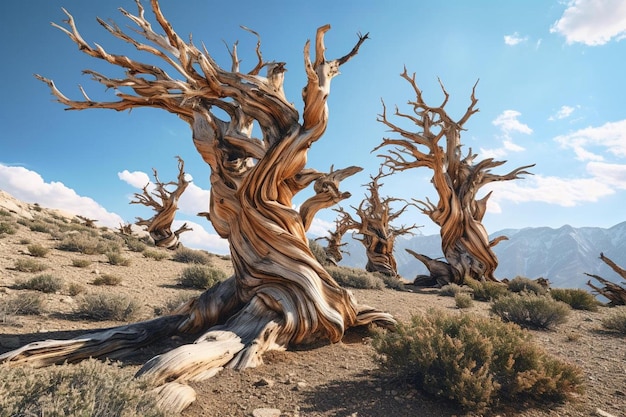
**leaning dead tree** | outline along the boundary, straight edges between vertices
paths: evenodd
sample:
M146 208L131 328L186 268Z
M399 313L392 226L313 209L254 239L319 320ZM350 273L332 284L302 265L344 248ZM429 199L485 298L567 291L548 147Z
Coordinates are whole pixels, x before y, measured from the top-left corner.
M493 174L490 169L503 165L506 161L495 161L491 158L475 162L476 156L470 148L466 155L462 154L460 136L466 122L478 111L474 85L471 97L471 103L463 116L458 120L451 119L445 108L449 95L440 82L444 97L443 103L433 108L424 101L422 93L415 80L415 75L410 76L405 69L401 75L411 86L417 98L408 102L413 113L403 113L396 108L394 116L416 126L417 132L406 130L388 119L386 108L383 102L383 111L378 119L400 138L385 138L375 150L388 147L394 147L383 156L385 165L394 172L423 167L433 170L432 183L440 199L435 205L430 200L415 200L421 211L440 227L443 253L449 266L449 272L445 282L462 283L466 277L481 280L497 281L494 275L498 262L492 247L506 237L500 237L490 241L488 234L482 223L490 193L477 200L478 191L489 182L519 179L522 174L530 174L525 170L535 165L523 166L503 175ZM438 281L433 278L432 285Z
M371 180L367 185L369 194L367 194L358 207L352 207L361 220L359 222L346 213L347 221L360 237L354 237L364 245L368 261L365 269L370 272L377 272L394 277L398 277L397 264L393 252L396 238L401 235L410 234L413 229L417 228L417 225L396 227L391 224L405 211L409 204L405 204L399 210L395 211L391 208L392 203L404 200L389 197L381 198L379 191L382 184L378 183L383 176L382 168L376 176L370 176Z
M157 107L177 115L191 126L194 146L211 170L209 217L218 234L229 241L234 275L181 307L171 315L149 321L91 333L71 340L33 343L0 356L0 361L38 365L78 361L89 357L122 356L140 347L178 333L202 333L194 344L180 346L147 362L137 374L154 377L164 407L181 410L194 400L196 394L185 382L210 378L224 367L240 369L261 364L264 351L322 340L338 342L348 327L374 324L393 326L396 322L389 314L358 304L352 294L338 285L317 261L309 248L305 232L317 210L339 201L345 196L333 186L322 186L328 175L305 167L309 148L321 137L327 127L328 113L327 102L331 81L339 72L339 67L355 56L368 35L361 36L351 51L342 58L327 60L324 41L329 25L317 29L312 60L309 41L304 46L306 84L302 93L303 117L283 94L285 63L264 61L257 41L255 66L246 73L241 69L236 46L231 49L230 69L221 68L209 53L180 38L162 13L157 0L152 0L151 5L161 33L157 33L145 16L143 6L137 1L138 14L120 10L135 26L129 35L115 24L97 20L110 34L153 56L149 64L121 55L111 54L98 45L91 46L82 38L69 12L66 27L56 25L78 45L80 51L126 70L122 78L111 78L91 70L84 71L106 88L115 91L117 98L111 101L93 101L83 92L83 100L72 100L60 92L51 80L40 76L60 102L73 110L94 109L129 110L138 107ZM292 199L299 191L320 180L322 184L299 212L293 209ZM168 66L168 71L153 64L155 57Z
M593 274L585 273L587 275L597 280L603 286L601 287L595 286L588 280L587 285L593 289L598 294L603 296L609 300L609 305L626 305L626 287L620 286L620 285ZM626 270L615 264L612 260L601 253L599 258L623 279L626 280Z
M177 231L172 231L171 227L178 209L178 202L181 196L190 183L186 178L184 170L184 161L177 155L179 172L177 178L177 182L162 183L159 179L157 170L153 168L154 184L154 189L150 191L150 182L143 187L143 192L134 194L134 199L129 204L141 204L151 208L156 212L152 218L148 219L144 219L137 217L136 225L144 227L154 241L156 246L174 250L180 245L179 236L184 232L193 230L184 223ZM166 188L170 186L176 187L172 192Z

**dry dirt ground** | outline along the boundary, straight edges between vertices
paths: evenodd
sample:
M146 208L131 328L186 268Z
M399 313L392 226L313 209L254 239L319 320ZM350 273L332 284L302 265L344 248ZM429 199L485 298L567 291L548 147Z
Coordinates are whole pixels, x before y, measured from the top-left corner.
M370 343L371 334L365 329L348 331L342 342L280 352L270 352L264 356L265 364L257 368L240 371L224 370L212 379L194 384L199 399L181 414L186 417L207 416L246 416L259 415L323 417L338 416L379 417L406 416L464 416L464 412L450 405L425 396L401 380L381 374ZM200 293L177 286L177 277L187 265L166 259L158 261L145 258L139 253L124 250L123 255L132 260L129 266L111 266L104 255L82 255L55 249L58 242L46 233L34 232L19 224L16 233L0 235L0 305L10 298L30 291L16 288L15 284L37 274L14 270L15 262L20 259L32 259L25 242L41 244L52 249L45 258L35 258L49 266L45 272L64 279L66 289L70 283L79 283L87 287L87 292L110 291L129 294L142 304L142 318L150 318L169 301ZM532 331L535 341L553 354L582 368L586 382L586 392L576 401L537 409L518 404L512 409L498 410L496 415L533 417L554 416L626 416L626 341L624 337L603 331L600 323L603 316L609 313L609 308L603 307L597 312L574 311L567 322L553 331ZM47 312L39 316L16 316L0 322L0 354L35 340L75 337L86 330L120 325L124 323L83 321L71 317L80 294L72 297L65 289L58 293L45 295ZM439 296L435 289L414 289L411 293L391 290L353 290L358 301L390 312L399 320L407 320L411 315L435 308L458 314L488 314L489 303L475 302L473 307L463 310L456 309L453 298ZM10 217L0 217L0 221L27 216L44 216L48 210L38 211L37 207L12 200L0 190L0 207L13 211ZM127 366L137 368L153 355L185 341L172 339L145 349L123 363ZM97 286L90 284L98 274L112 274L123 278L121 284L113 287ZM87 268L72 267L72 259L83 257L94 262ZM214 256L214 264L231 273L232 269L227 260Z

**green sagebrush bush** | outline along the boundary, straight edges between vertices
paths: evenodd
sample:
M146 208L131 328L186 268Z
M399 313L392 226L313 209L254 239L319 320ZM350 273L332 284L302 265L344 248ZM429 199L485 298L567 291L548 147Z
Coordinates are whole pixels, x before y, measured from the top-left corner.
M381 277L377 274L370 273L362 269L351 268L339 266L327 265L325 268L335 281L341 286L361 289L381 289L385 288L385 283Z
M50 249L40 244L31 244L26 247L31 255L37 257L45 257L50 251Z
M48 268L48 266L36 260L32 259L18 259L14 265L14 269L21 272L40 272Z
M21 289L26 289L40 291L46 293L54 293L60 291L63 287L63 280L54 276L50 274L42 274L31 278L24 282L19 284L18 287Z
M175 250L171 260L183 263L192 263L204 265L209 265L212 263L210 255L205 251L192 249L183 247L179 247L179 248Z
M552 357L532 342L528 333L515 324L468 314L456 315L432 309L428 314L413 316L410 323L400 323L395 332L379 332L372 343L380 356L382 367L395 375L402 375L429 394L456 402L465 409L479 412L495 406L526 401L562 401L582 391L582 371L576 367Z
M105 254L109 252L119 252L121 248L118 242L108 240L95 236L88 232L66 235L56 248L63 251L76 252L89 255L98 254Z
M521 292L532 293L539 295L547 294L547 288L543 286L537 281L529 278L518 276L511 280L508 284L508 289L510 292L519 293Z
M113 265L124 266L128 266L132 263L130 258L126 258L119 253L117 252L108 252L104 255L106 256L109 263L109 264Z
M461 292L462 293L458 293L454 296L455 302L455 304L457 308L462 309L469 308L473 306L473 300L470 294L465 293Z
M117 416L132 417L166 417L165 413L157 408L157 400L148 380L140 378L133 378L133 372L110 363L105 363L92 359L73 365L65 365L36 369L28 367L16 367L0 366L0 417L29 416L63 417L68 416L109 417Z
M550 291L551 298L563 302L569 305L574 309L581 310L594 311L598 310L599 301L590 293L581 289L559 289L555 288Z
M142 255L146 258L152 259L158 261L168 258L169 256L167 253L161 250L155 249L146 249L142 251Z
M122 295L111 293L98 293L96 294L86 294L83 298L79 300L78 305L75 312L77 316L86 319L101 321L107 320L124 321L128 321L137 316L140 308L139 304L134 300L128 297Z
M470 278L466 278L465 283L472 291L474 300L481 301L492 301L497 299L508 294L509 293L507 285L497 282L485 281L487 282L481 282Z
M619 306L613 308L613 312L607 316L602 319L602 325L605 329L618 332L622 334L626 334L626 306Z
M219 282L226 280L227 274L222 270L204 265L193 265L185 268L181 273L178 280L181 286L200 289L206 289L211 287Z
M548 296L520 293L522 294L513 294L500 298L493 302L491 308L491 312L500 317L502 320L515 323L525 327L541 329L550 329L565 322L571 311L571 307L565 303L555 300Z

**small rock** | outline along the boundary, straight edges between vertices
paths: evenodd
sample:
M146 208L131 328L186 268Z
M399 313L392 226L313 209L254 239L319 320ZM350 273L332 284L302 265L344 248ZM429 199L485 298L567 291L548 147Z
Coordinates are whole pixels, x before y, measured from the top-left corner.
M253 410L252 414L253 416L254 417L280 417L281 413L282 412L278 409L270 408L260 408Z
M266 378L261 378L260 380L254 383L254 386L259 387L263 386L267 386L271 388L274 384L274 381L270 379Z

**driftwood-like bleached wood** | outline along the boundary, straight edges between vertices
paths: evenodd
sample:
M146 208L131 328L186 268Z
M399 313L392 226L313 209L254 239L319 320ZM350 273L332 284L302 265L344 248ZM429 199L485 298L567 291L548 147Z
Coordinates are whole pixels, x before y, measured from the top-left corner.
M602 286L602 288L592 284L590 279L586 284L593 289L596 293L605 297L609 300L609 305L626 305L626 287L622 287L617 283L612 282L594 274L584 273L587 275L599 281ZM626 280L626 270L616 264L612 260L601 253L599 258L623 279Z
M73 100L61 93L51 80L37 76L48 85L59 102L74 110L95 109L128 110L137 107L161 108L177 115L191 126L195 147L211 169L211 192L209 217L218 234L229 241L234 275L181 308L158 332L161 337L179 332L204 333L194 344L182 346L150 360L138 373L153 376L165 384L159 389L164 407L182 410L195 396L184 382L209 378L224 367L244 368L261 364L263 352L318 340L339 341L348 327L372 324L393 326L396 321L389 314L358 304L350 292L340 287L317 261L309 248L305 231L316 211L346 196L336 192L336 182L345 172L324 174L305 168L308 149L324 134L328 119L327 100L332 79L339 73L339 67L355 56L368 35L360 36L352 50L342 58L327 60L324 38L330 26L322 26L316 31L313 60L308 41L303 49L307 82L302 94L304 104L302 117L283 93L284 62L264 62L257 42L257 62L249 72L242 71L236 48L231 49L230 70L220 67L207 52L180 38L160 11L158 0L151 0L151 6L162 35L157 33L146 18L141 3L137 1L138 15L120 10L136 26L130 36L114 24L98 20L112 35L162 60L168 70L121 55L112 54L96 44L92 46L83 39L69 13L66 27L54 25L67 34L83 53L125 69L123 78L111 78L91 70L84 71L118 97L111 101L91 101L81 87L84 100ZM12 363L55 363L90 356L107 356L114 344L115 351L126 352L153 339L155 330L140 324L108 330L105 335L70 341L49 341L45 346L34 344L0 356L0 361ZM307 201L305 210L294 211L292 200L295 194L321 179L315 188L316 194ZM259 131L262 137L252 136Z
M348 214L344 212L345 222L351 226L361 237L353 237L364 245L368 261L365 269L370 272L378 272L393 277L398 277L397 264L393 253L396 237L410 233L417 225L396 227L391 224L405 211L409 204L405 204L395 212L391 207L392 203L404 200L389 197L381 198L379 190L382 185L379 181L384 175L381 169L376 176L370 176L371 180L367 185L369 194L367 194L358 207L352 207L361 220L355 220Z
M406 130L388 119L386 107L383 102L383 111L378 119L400 138L385 138L375 150L385 147L393 147L385 154L380 156L384 158L384 164L394 172L423 167L430 168L433 172L432 183L440 199L435 205L430 200L415 200L421 211L440 227L443 254L450 266L451 275L444 281L461 284L466 277L481 280L497 281L494 275L498 262L492 249L503 237L490 241L488 234L482 223L490 193L478 200L477 192L488 183L518 179L521 175L530 174L526 169L535 165L522 166L504 175L493 174L490 169L503 165L506 161L495 161L491 158L476 162L471 147L466 155L462 154L460 136L465 124L478 110L474 86L469 107L459 120L451 119L445 108L450 96L440 82L444 100L439 106L433 107L426 104L414 76L410 76L405 69L401 75L411 85L416 98L408 103L413 113L402 113L396 108L394 115L403 121L413 124L418 128L417 132ZM432 284L436 285L443 277L433 277Z
M154 241L156 246L174 250L180 245L179 236L184 232L193 230L184 223L177 231L172 231L171 227L178 209L178 202L181 196L190 183L186 178L184 170L184 161L177 155L179 173L177 177L177 182L162 183L159 179L157 170L153 168L153 174L155 181L155 189L149 192L150 182L143 187L143 193L134 193L135 199L130 202L130 204L141 204L151 208L156 212L154 216L148 220L137 217L136 225L144 227ZM176 187L172 192L166 188L170 186Z

